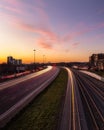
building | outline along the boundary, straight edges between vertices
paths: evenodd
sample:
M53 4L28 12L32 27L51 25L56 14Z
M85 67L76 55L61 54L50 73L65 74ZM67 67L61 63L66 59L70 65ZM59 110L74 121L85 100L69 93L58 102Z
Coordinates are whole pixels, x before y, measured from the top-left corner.
M99 70L104 70L104 53L101 53L97 54L92 54L89 58L89 62L91 67Z
M8 56L7 59L7 64L12 65L21 65L22 64L22 60L20 59L16 59L11 56Z
M92 67L93 66L97 66L97 62L99 58L98 59L98 54L92 54L92 56L90 56L89 61Z
M102 59L98 61L98 70L104 70L104 59Z
M21 65L22 64L22 60L20 59L18 59L14 62L16 62L16 65Z
M7 64L13 64L13 58L14 57L11 56L7 57Z

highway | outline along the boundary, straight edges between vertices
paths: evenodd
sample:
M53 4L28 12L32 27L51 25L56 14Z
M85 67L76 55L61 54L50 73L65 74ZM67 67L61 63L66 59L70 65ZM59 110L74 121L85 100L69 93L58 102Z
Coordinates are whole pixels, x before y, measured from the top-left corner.
M16 79L0 84L0 127L3 127L11 118L15 116L16 112L17 113L25 106L34 98L42 91L55 79L59 72L59 69L55 67L51 67L51 66L46 69L43 70L26 76Z
M60 130L104 130L104 82L101 81L89 76L90 75L88 75L77 70L66 68L65 68L68 72L68 82L65 99L63 107L62 115L60 123Z
M13 80L2 83L0 83L0 90L4 89L8 87L12 87L10 86L15 85L26 80L33 78L42 74L52 69L51 65L50 67L49 65L48 68L38 72L30 74L20 78L14 79Z

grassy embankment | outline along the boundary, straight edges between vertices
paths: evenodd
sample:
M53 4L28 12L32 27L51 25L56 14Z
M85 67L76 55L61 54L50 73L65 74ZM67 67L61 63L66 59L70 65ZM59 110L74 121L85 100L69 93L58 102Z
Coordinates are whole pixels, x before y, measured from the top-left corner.
M60 110L62 104L62 100L65 94L65 92L67 84L67 71L63 69L62 68L59 74L52 84L45 90L39 95L25 108L9 123L8 124L4 129L5 130L55 130L56 127L58 122Z

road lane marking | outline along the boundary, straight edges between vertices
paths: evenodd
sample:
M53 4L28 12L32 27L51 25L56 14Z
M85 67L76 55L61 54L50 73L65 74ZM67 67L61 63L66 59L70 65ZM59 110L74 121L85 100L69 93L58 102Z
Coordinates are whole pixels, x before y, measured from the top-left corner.
M36 89L29 94L21 100L19 101L4 113L0 115L0 127L3 127L10 119L16 115L16 113L17 113L24 107L34 98L41 92L55 79L59 72L60 71L59 68L57 68L54 74L46 81L43 82L45 83L43 83Z
M9 87L13 85L15 85L19 83L27 80L40 75L46 72L47 72L53 68L50 66L48 66L48 68L44 70L37 72L33 74L28 75L19 79L15 79L11 81L9 81L5 83L0 84L0 90L2 90Z

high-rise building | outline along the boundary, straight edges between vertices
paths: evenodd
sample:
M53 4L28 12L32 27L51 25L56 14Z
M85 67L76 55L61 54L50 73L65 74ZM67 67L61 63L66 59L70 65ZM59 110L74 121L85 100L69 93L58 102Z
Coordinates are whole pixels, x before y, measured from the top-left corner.
M92 67L95 67L100 70L104 70L104 53L100 53L98 54L92 54L89 58L89 62Z
M7 59L7 64L13 64L13 57L12 56L8 56Z
M21 65L22 64L22 60L20 59L16 59L11 56L8 56L7 59L7 64L17 65Z

